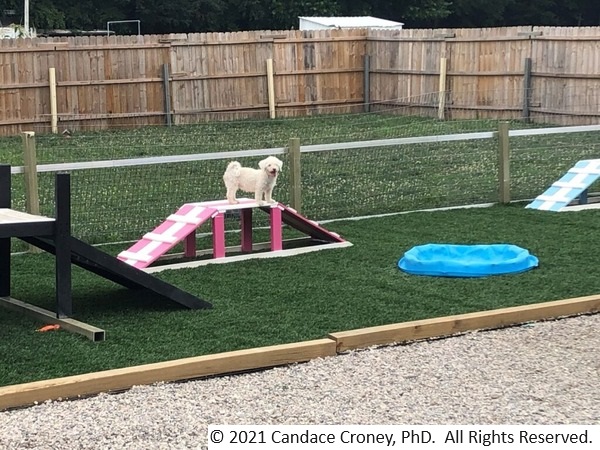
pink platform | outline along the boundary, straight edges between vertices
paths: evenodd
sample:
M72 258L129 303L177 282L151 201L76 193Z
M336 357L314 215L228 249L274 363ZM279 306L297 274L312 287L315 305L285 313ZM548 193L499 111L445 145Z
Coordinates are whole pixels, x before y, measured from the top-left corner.
M329 232L314 222L300 215L293 209L279 203L260 205L251 199L238 199L239 203L232 205L224 200L185 204L151 232L144 235L141 239L128 249L120 253L117 258L134 267L142 269L150 265L180 242L184 242L184 253L186 257L192 257L196 255L196 247L195 234L198 227L210 219L212 223L213 247L213 258L224 258L226 253L224 217L227 211L240 210L241 224L241 250L249 253L252 249L252 212L254 208L268 209L270 216L270 227L271 251L279 251L283 249L282 224L285 223L315 238L332 242L345 242L335 233Z

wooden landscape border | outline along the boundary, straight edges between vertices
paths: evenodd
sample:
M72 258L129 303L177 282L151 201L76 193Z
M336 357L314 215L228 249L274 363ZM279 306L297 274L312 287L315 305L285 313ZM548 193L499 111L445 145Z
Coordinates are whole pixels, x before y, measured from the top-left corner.
M348 331L332 333L326 338L302 342L235 351L117 369L21 384L0 387L0 410L27 406L49 400L59 400L74 399L103 392L120 391L139 385L186 380L217 375L222 375L309 361L313 359L336 355L347 350L408 342L431 338L445 337L470 331L506 327L533 321L550 320L566 317L600 312L600 294L507 308L428 319Z
M338 352L378 345L444 337L475 330L485 330L506 327L536 321L554 319L588 313L595 313L600 312L600 295L588 296L485 311L434 318L333 333L329 334L330 338L335 340Z

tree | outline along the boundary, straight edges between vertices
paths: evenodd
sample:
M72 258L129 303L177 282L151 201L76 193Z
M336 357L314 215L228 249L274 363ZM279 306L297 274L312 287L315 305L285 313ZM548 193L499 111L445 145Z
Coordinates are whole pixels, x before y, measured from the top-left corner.
M30 13L32 25L39 28L104 29L107 21L122 20L140 20L142 33L164 33L268 29L272 30L298 27L298 16L344 16L371 15L405 23L405 28L430 27L483 27L525 25L600 26L600 13L597 0L532 0L525 2L518 0L170 0L105 0L101 2L90 0L31 0ZM0 0L0 11L15 9L21 18L23 10L23 0Z
M597 5L597 0L532 0L525 2L518 0L452 0L452 13L444 23L447 27L483 27L524 25L589 26L600 25L600 11Z
M298 26L298 17L303 16L336 15L339 11L338 0L228 0L229 5L229 9L237 12L230 22L233 29L241 30L262 29L289 29Z
M51 0L30 0L30 25L35 28L62 28L65 24L65 13L55 6ZM18 24L23 24L24 4L23 0L6 0L0 2L0 12L13 10L17 13L15 15L7 16L3 22L9 20ZM9 22L2 25L9 25Z
M223 31L222 25L225 14L234 14L228 7L227 2L216 0L178 0L167 2L160 0L138 0L133 2L133 16L142 21L142 26L146 33L154 33L158 34L165 33L212 31Z

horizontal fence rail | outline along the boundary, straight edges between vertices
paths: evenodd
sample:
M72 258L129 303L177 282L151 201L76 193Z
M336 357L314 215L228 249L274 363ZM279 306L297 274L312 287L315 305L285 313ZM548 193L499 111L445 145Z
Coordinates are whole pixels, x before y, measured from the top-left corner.
M399 145L448 142L465 140L484 139L494 138L495 132L478 132L476 133L465 133L434 136L426 136L406 138L384 139L378 140L360 141L340 143L307 145L301 146L301 152L315 152L339 150L350 149L361 149Z
M46 172L54 172L75 170L94 169L129 167L151 165L200 161L216 160L285 154L286 147L275 148L237 151L184 155L165 156L96 161L47 164L43 164L37 165L37 172L41 173ZM24 173L25 169L23 166L11 167L11 173L15 174Z
M270 148L182 155L176 155L93 161L50 164L37 164L37 173L77 170L127 167L173 163L177 163L255 157L274 155L284 155L287 151L287 147L276 147ZM443 135L371 140L324 144L301 145L299 150L303 153L322 152L339 150L364 149L415 144L438 143L487 139L495 138L499 132L476 132L472 133L459 133ZM600 131L600 125L553 127L512 130L508 132L510 137L538 136L556 134L575 133ZM22 174L25 170L24 166L14 166L10 168L12 174Z
M600 125L590 125L586 126L577 126L565 127L545 128L534 129L516 130L509 130L509 136L513 137L522 136L527 136L546 135L553 134L572 133L576 133L592 131L600 131Z

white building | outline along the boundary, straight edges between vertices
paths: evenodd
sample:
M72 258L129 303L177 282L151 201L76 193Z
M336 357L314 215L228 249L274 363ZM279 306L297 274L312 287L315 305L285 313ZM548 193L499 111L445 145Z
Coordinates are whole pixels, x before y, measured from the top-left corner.
M359 16L355 17L299 17L299 30L318 30L344 28L365 28L388 29L402 29L404 23L368 16Z

